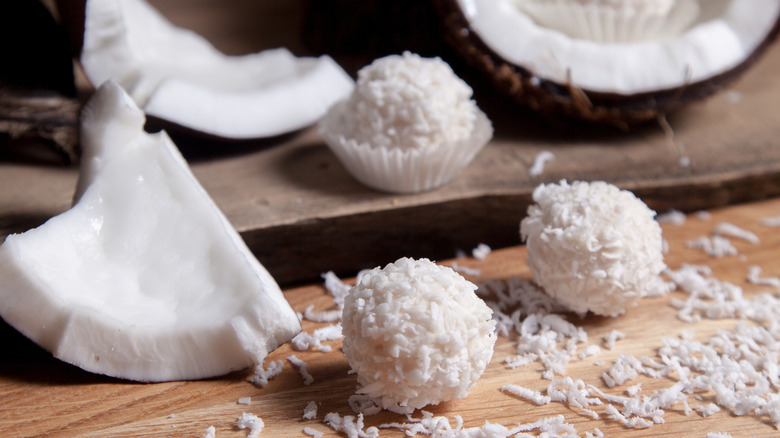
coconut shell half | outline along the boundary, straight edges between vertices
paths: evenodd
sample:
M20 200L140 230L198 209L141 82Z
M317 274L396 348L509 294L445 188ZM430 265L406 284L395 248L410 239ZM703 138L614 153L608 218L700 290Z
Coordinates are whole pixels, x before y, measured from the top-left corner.
M679 84L635 92L614 92L589 89L571 80L571 72L567 71L562 80L553 80L538 74L532 68L514 63L503 56L482 37L469 20L469 14L464 11L462 0L434 0L441 18L446 40L469 64L489 77L500 92L506 94L521 104L541 113L555 117L574 118L596 123L616 125L623 128L656 119L660 116L680 109L694 102L700 101L726 88L752 66L776 39L780 28L780 17L776 17L756 46L728 69L706 77L692 80L681 77ZM610 75L611 71L605 70L604 75Z

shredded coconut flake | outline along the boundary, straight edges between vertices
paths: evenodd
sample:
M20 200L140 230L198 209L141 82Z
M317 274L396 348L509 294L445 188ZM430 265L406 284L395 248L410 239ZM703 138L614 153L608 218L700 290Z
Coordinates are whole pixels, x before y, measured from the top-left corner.
M762 267L755 265L751 265L749 269L747 277L747 281L752 284L769 286L780 289L780 278L775 276L767 277L761 277L762 271Z
M237 404L246 405L252 404L251 403L251 397L242 397L237 400Z
M714 233L718 235L727 236L742 239L750 243L755 244L759 244L760 240L756 234L752 232L739 227L733 224L725 222L720 222L715 228Z
M532 177L538 177L543 173L545 165L555 159L555 155L549 151L545 150L540 152L536 155L532 164L528 171L529 175Z
M302 432L307 435L316 438L320 438L324 437L324 433L313 428L308 426L303 428Z
M302 319L309 321L320 323L327 323L340 321L342 313L341 309L319 311L315 312L313 305L309 305L304 311L302 315Z
M700 249L710 256L715 257L722 257L730 255L737 255L738 253L737 249L733 246L728 238L716 235L711 237L703 236L697 239L686 242L686 247L693 249Z
M324 286L328 292L332 295L333 299L339 310L343 309L344 299L349 292L351 285L344 283L333 271L329 271L321 275L324 280Z
M291 355L286 358L291 364L297 368L303 380L304 385L310 385L314 380L310 373L308 372L307 368L308 364L304 361L300 359L295 355Z
M441 416L434 416L431 412L421 411L422 418L413 418L407 414L407 422L401 423L390 423L379 425L383 429L396 429L403 430L407 436L415 436L421 434L439 438L492 438L527 437L536 436L543 437L580 438L575 427L567 423L562 415L544 418L536 422L525 424L519 424L511 428L487 421L482 426L463 428L463 419L459 416L454 417L455 423L453 427L449 418ZM604 437L597 428L591 436ZM539 435L531 435L523 432L538 431Z
M601 353L601 348L600 346L595 344L590 344L592 345L589 345L576 356L580 359L583 359L589 357L594 356L600 353Z
M476 277L481 275L481 270L474 268L469 268L471 267L461 265L455 262L451 262L450 266L454 271L465 275L472 276Z
M660 223L664 223L669 224L680 226L686 223L686 215L682 212L678 210L671 210L667 212L656 216L656 220Z
M491 247L483 243L479 243L472 251L472 256L476 259L480 260L484 260L492 251Z
M639 383L629 387L625 390L626 394L632 397L634 397L641 391L642 385L643 384Z
M255 366L254 372L254 376L249 381L259 386L265 387L271 379L281 373L283 366L283 362L279 360L268 362L267 368L264 368L262 364Z
M336 432L342 432L349 438L375 438L379 436L379 429L375 427L371 427L365 429L363 414L358 414L357 417L348 415L341 417L338 413L333 412L326 414L323 421Z
M312 334L304 331L295 336L291 341L292 348L299 351L319 351L324 353L328 353L332 350L331 346L323 344L322 342L331 341L339 339L342 337L342 331L340 323L327 326L316 329Z
M264 423L262 419L257 416L253 414L247 413L243 413L237 420L237 427L242 430L247 429L249 430L247 438L258 438L264 427Z
M202 436L204 438L215 438L216 436L216 430L214 426L209 426L204 432Z
M780 227L780 216L777 216L773 217L768 217L761 219L760 224L764 226L773 227Z
M535 391L515 384L505 384L500 389L501 391L510 393L519 397L530 401L537 405L545 405L551 403L551 398L548 396L542 395L539 391Z
M713 403L710 403L706 405L699 406L698 410L703 417L707 417L713 415L717 413L721 410L717 405Z
M316 402L312 401L311 401L304 407L302 418L305 420L311 420L317 417L317 406Z
M620 340L625 338L625 334L617 330L613 330L602 338L602 344L605 349L611 350L614 348L616 341Z
M696 217L700 220L704 221L708 221L711 220L712 216L710 212L705 210L701 210L694 213Z

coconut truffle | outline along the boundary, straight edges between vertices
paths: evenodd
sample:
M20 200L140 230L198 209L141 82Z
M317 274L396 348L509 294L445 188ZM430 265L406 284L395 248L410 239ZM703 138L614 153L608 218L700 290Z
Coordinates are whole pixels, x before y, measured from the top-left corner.
M660 226L654 219L655 213L632 193L605 182L575 182L570 185L563 181L558 184L543 184L534 189L533 200L537 203L529 207L527 217L521 221L520 232L529 252L528 264L537 283L548 293L575 312L583 314L589 311L599 315L616 316L624 313L627 308L634 305L657 284L661 271L665 269L662 251L662 234Z
M381 407L399 413L410 413L427 405L465 397L484 371L491 359L496 338L491 309L475 294L476 286L448 267L440 266L426 259L402 258L380 269L376 268L363 274L345 299L342 324L344 337L343 349L352 371L357 374L359 386L358 392L365 394Z
M439 58L424 58L409 52L378 59L358 72L356 87L349 98L334 105L320 123L320 132L324 140L354 177L362 183L379 190L393 192L414 192L432 189L449 181L463 169L492 137L492 124L471 98L473 89L455 75L450 66Z

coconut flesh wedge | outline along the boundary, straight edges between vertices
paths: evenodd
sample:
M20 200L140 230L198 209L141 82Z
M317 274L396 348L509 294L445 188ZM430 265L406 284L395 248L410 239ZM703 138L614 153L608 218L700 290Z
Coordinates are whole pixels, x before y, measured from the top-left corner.
M206 134L229 139L245 139L269 137L294 131L312 124L321 118L333 103L348 96L355 83L344 70L329 57L297 57L284 48L272 49L243 56L227 56L220 52L201 36L189 30L176 27L144 0L88 0L86 4L84 42L80 60L87 78L96 86L110 79L120 84L147 114Z
M644 121L684 106L721 90L748 68L777 36L780 2L775 0L438 0L449 40L468 61L489 75L501 90L534 109L550 113L621 124Z
M82 112L83 159L73 208L26 232L8 236L0 250L0 317L58 358L92 372L139 381L160 381L207 378L261 363L265 355L301 331L300 322L271 275L264 269L192 174L184 160L165 132L150 135L143 131L144 114L116 83L108 82L100 87Z

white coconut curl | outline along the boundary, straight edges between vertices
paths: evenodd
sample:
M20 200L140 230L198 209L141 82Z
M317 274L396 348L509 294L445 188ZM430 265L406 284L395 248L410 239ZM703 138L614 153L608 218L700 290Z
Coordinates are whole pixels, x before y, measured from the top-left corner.
M491 310L474 292L477 287L448 267L437 265L426 259L402 258L382 269L376 268L364 274L345 299L342 324L344 337L343 350L353 372L357 373L360 393L365 394L381 407L398 413L410 413L427 405L465 397L480 377L491 359L496 338L495 325Z
M575 312L583 314L589 311L599 315L618 316L634 305L659 283L659 275L666 267L663 260L661 227L654 219L655 213L632 193L605 182L575 182L570 185L564 180L557 184L543 184L534 189L533 200L537 203L528 208L528 216L521 221L520 234L525 239L529 255L528 263L535 280L545 291Z

